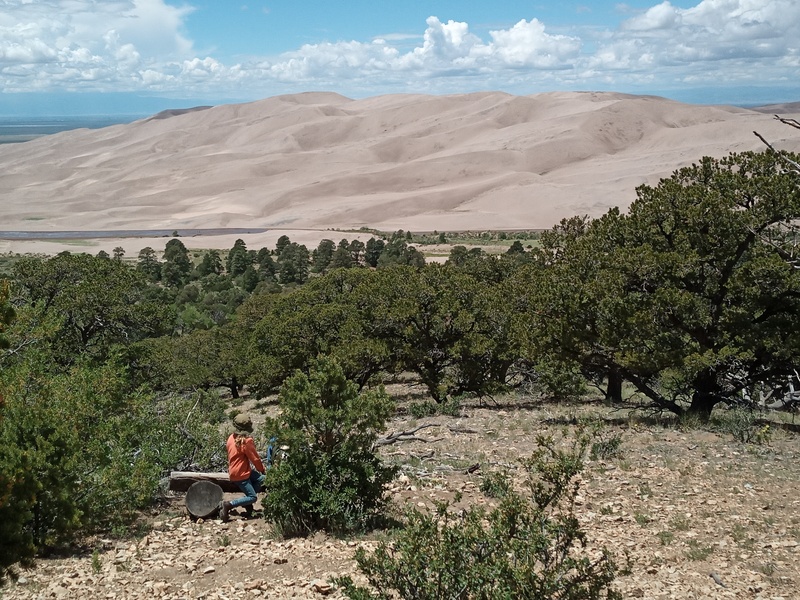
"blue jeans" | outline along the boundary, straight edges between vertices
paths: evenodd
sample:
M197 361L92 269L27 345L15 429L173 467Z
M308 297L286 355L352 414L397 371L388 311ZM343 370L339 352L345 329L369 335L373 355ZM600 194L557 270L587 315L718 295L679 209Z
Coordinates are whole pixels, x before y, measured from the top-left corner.
M261 489L264 479L264 475L255 470L251 470L249 479L234 482L245 495L244 497L234 499L230 503L232 508L240 506L245 506L250 507L257 501L257 490Z

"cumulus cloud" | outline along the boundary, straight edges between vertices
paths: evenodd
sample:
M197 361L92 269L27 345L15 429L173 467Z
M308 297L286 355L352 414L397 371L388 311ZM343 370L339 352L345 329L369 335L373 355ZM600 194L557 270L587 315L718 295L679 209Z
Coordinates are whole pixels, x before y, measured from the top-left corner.
M623 22L618 31L612 33L593 58L596 68L681 68L687 74L705 72L710 73L724 69L727 61L748 61L753 67L752 72L767 76L774 66L764 59L778 60L798 55L797 39L800 34L800 4L793 0L703 0L693 7L682 10L665 1Z
M581 47L581 43L578 38L561 35L550 35L546 33L544 24L533 18L531 21L521 20L510 29L489 32L493 40L494 52L501 61L511 66L528 67L542 69L556 69L567 68L578 58Z
M3 0L0 15L0 82L7 91L46 89L79 89L99 91L172 91L209 97L235 89L253 97L306 89L359 90L367 94L397 91L464 91L496 88L528 93L550 89L635 86L641 84L668 86L675 82L797 80L800 73L800 4L795 0L700 0L691 8L680 8L666 0L641 10L620 4L618 10L625 18L616 28L562 28L556 31L530 14L514 24L479 35L466 22L429 16L418 34L386 32L372 40L324 41L307 44L273 57L254 57L238 64L227 64L216 56L198 56L185 32L185 21L193 9L188 4L179 7L154 0Z
M122 81L143 81L142 75L146 70L159 71L165 63L192 57L192 43L180 33L183 21L192 9L172 7L158 0L5 0L0 25L0 78L6 90L25 90L28 80L19 76L20 72L32 71L34 66L55 84L98 82L98 86L86 86L86 89L117 89ZM42 77L36 76L36 87L42 87Z

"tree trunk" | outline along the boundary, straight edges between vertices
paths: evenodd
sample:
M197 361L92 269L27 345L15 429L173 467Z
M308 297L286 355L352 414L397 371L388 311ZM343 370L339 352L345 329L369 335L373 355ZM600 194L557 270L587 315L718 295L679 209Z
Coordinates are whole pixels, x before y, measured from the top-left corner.
M623 379L621 374L617 368L611 367L607 374L607 384L606 399L613 403L622 403L622 393Z
M704 372L695 379L694 391L690 406L686 413L700 418L704 423L709 420L714 407L721 399L720 391L714 373Z
M233 376L230 382L229 387L233 399L239 399L239 388L237 380L235 376Z

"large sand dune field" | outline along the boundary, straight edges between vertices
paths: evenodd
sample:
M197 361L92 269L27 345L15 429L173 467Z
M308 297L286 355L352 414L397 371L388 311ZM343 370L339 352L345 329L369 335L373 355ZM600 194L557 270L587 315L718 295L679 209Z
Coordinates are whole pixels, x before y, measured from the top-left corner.
M251 248L266 245L284 233L301 243L345 236L327 230L368 227L383 230L439 231L537 229L550 227L564 217L579 215L599 216L615 205L625 209L635 197L636 186L653 183L703 156L765 148L752 131L756 130L780 149L800 150L800 132L779 123L768 112L724 106L689 105L657 97L604 93L549 93L525 96L490 92L449 96L391 95L355 100L330 93L309 93L274 97L250 103L162 113L133 123L94 130L74 130L0 148L0 230L47 231L248 227L271 230L245 239ZM57 251L58 243L0 240L0 251ZM200 236L187 241L187 246L230 248L237 236ZM121 245L135 251L147 245L164 247L162 240L99 241L85 251Z

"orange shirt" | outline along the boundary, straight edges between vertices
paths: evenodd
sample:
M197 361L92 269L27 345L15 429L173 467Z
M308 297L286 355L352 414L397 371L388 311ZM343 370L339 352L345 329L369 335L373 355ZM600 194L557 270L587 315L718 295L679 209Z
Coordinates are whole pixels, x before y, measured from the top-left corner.
M259 473L264 473L265 469L262 461L256 449L253 438L247 437L237 449L235 439L235 434L231 434L227 440L226 444L228 457L228 469L230 482L243 481L250 477L251 469L251 464Z

